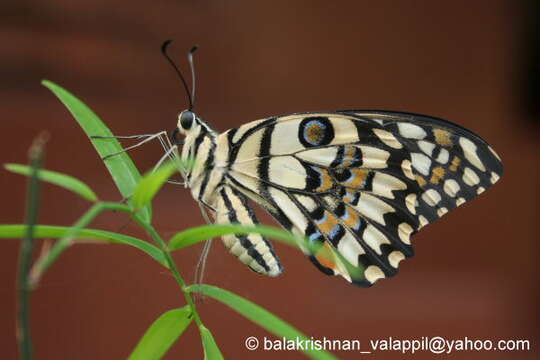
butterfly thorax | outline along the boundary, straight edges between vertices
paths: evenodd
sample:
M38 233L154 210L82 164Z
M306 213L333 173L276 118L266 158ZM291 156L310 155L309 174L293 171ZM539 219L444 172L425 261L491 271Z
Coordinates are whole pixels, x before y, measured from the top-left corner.
M178 128L181 134L185 135L185 138L181 154L181 158L184 163L192 163L193 165L184 172L186 183L190 189L194 198L210 208L214 208L215 197L216 189L220 183L223 177L223 170L221 166L216 167L216 159L217 133L212 129L200 118L191 111L185 111L180 114L178 124Z

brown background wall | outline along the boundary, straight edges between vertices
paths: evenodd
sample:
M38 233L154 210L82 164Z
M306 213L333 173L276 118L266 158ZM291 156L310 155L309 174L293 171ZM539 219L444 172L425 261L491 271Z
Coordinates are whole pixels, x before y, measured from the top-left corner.
M187 105L177 80L157 50L164 39L176 39L172 51L186 70L183 53L195 43L201 47L196 57L198 73L198 112L220 131L266 116L316 109L377 108L426 113L452 120L482 135L502 155L506 172L501 182L471 203L464 206L414 237L417 256L403 264L399 276L363 290L321 274L296 250L276 245L287 271L281 278L267 279L249 272L217 242L209 259L207 282L232 290L264 306L314 337L367 340L390 337L413 338L437 335L455 339L464 337L486 339L524 338L538 340L538 236L532 222L538 219L538 129L520 104L523 46L521 13L513 1L342 1L260 1L26 1L0 4L0 135L0 162L26 162L26 152L33 137L45 130L50 134L45 167L72 174L89 183L104 200L120 199L99 158L63 106L38 82L43 78L54 80L79 96L100 115L116 134L138 134L173 129L177 112ZM148 258L125 246L78 245L69 250L46 276L33 298L32 319L36 359L116 359L125 358L147 326L162 312L184 304L173 279ZM267 333L219 303L210 300L199 305L204 320L227 358L301 359L301 353L248 352L242 343L247 336L263 336ZM0 255L0 358L15 359L14 317L15 309L14 282L19 241L3 240ZM155 204L155 226L166 237L203 221L194 202L183 188L169 184L159 195ZM44 185L40 223L70 225L88 208L88 203L56 187ZM22 222L25 180L2 170L0 177L1 200L0 223ZM191 327L166 358L198 359L203 356L196 327ZM500 352L454 353L454 359L528 359L539 355L535 352L507 353ZM186 278L191 279L200 247L180 251L174 256ZM141 170L147 170L162 155L156 143L132 154ZM116 230L127 222L122 213L99 217L92 227ZM365 358L402 359L400 352L365 354ZM359 354L341 352L342 359L359 359ZM143 237L131 223L124 231ZM431 353L418 353L415 358L432 359Z

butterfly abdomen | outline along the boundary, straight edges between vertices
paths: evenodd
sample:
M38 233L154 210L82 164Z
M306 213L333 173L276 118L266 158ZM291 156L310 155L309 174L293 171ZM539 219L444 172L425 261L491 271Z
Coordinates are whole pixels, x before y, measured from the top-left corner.
M233 234L224 236L223 241L228 250L233 254L242 262L255 272L274 277L280 275L283 269L281 264L274 252L271 244L263 237L259 234L253 233L242 235ZM240 224L248 226L259 224L251 208L247 205L247 200L245 196L229 186L225 185L219 189L216 205L216 222L222 224Z

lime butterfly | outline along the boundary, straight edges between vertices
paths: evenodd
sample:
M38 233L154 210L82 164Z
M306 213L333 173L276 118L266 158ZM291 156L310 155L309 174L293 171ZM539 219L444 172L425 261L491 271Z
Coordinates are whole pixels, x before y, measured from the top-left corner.
M501 160L492 148L476 134L456 124L430 116L402 112L369 110L349 110L299 113L272 117L248 123L220 134L215 131L193 110L195 89L192 49L188 54L193 83L191 94L179 69L166 53L167 40L161 50L181 79L189 99L189 109L180 112L168 154L178 146L182 146L180 157L185 163L194 159L194 167L181 169L186 184L206 216L209 212L215 223L251 225L259 224L254 212L249 204L250 200L265 209L283 227L308 241L298 245L318 269L328 275L339 275L358 286L370 286L380 279L395 275L402 260L412 256L411 236L453 209L474 198L498 181L503 171ZM225 235L222 240L231 253L255 272L274 277L282 273L283 267L270 242L258 233L245 235ZM160 138L163 133L147 136L143 143L155 137Z
M349 110L328 112L301 113L258 120L218 134L191 109L180 112L175 138L178 143L178 135L185 135L181 156L183 160L195 158L195 166L184 173L186 183L195 199L205 207L219 224L237 223L251 226L258 222L247 200L255 202L271 214L283 227L317 245L317 251L313 252L299 244L312 262L326 275L339 275L358 286L370 286L378 280L396 275L400 261L413 255L410 237L422 228L458 206L474 198L498 180L502 173L502 165L499 157L487 143L470 131L444 120L422 115L398 112ZM257 273L273 276L279 275L283 268L271 244L259 234L223 236L223 242L233 255Z

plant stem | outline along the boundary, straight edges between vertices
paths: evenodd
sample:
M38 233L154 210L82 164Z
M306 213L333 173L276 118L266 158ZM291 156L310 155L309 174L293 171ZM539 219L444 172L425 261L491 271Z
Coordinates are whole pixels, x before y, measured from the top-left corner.
M168 266L180 287L183 294L193 314L194 319L199 327L202 323L191 294L184 289L188 286L180 274L176 265L173 260L169 251L167 245L152 226L140 218L129 206L117 203L104 202L100 202L94 204L70 229L63 237L56 242L47 255L37 262L32 269L31 273L30 284L33 289L36 286L45 272L71 244L73 240L81 230L88 226L98 215L104 211L111 210L122 211L132 214L136 222L147 231L152 238L160 247L166 260Z
M194 320L199 328L203 325L202 321L198 312L196 308L195 303L192 297L190 292L187 291L187 285L185 281L181 275L170 253L166 243L159 235L152 226L148 224L141 219L136 215L134 217L136 222L143 227L160 247L165 257L168 266L180 287L183 294L193 314Z
M19 348L20 358L24 360L28 360L32 359L32 345L30 327L30 302L31 290L28 279L31 267L33 248L33 239L34 227L37 221L39 205L39 184L38 171L41 166L43 154L43 149L46 139L46 135L40 135L32 144L29 153L31 172L27 188L26 211L26 233L22 240L19 256L19 262L17 282L18 306L17 331L16 331Z
M121 211L131 213L133 211L127 206L119 203L99 202L93 205L69 230L62 238L58 240L50 250L47 255L40 259L32 268L30 279L30 285L33 289L37 284L45 272L72 243L74 238L78 235L78 233L90 224L98 215L104 211L111 210Z

